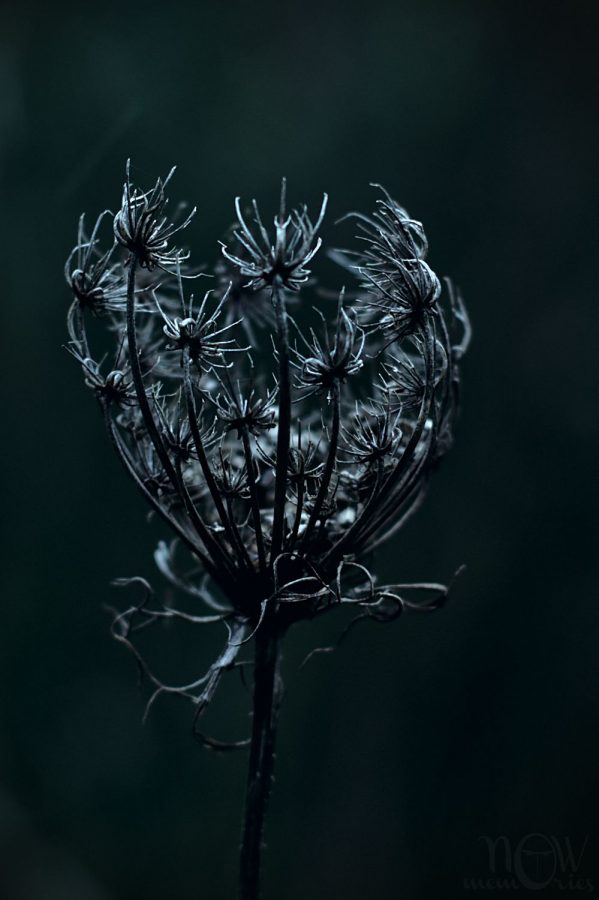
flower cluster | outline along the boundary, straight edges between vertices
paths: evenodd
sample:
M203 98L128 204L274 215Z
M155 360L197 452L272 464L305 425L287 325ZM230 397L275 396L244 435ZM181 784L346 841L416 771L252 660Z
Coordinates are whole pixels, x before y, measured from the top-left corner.
M223 255L238 268L240 273L249 279L248 286L258 290L264 287L271 286L276 282L291 291L299 291L308 280L311 271L306 267L321 247L321 238L316 236L324 218L328 197L324 195L320 211L315 223L310 220L306 205L287 214L286 207L286 184L283 178L279 212L274 221L274 240L272 240L262 221L256 202L252 202L255 232L248 225L240 206L240 197L236 198L235 205L239 227L232 232L241 247L239 255L233 254L223 244Z
M88 237L83 218L64 273L74 298L68 314L69 348L101 406L110 438L129 476L175 538L171 545L162 544L156 557L161 572L175 589L210 607L207 615L156 607L148 584L143 602L116 616L113 633L135 653L158 693L178 693L193 700L198 717L211 698L222 673L236 666L240 646L266 628L280 635L294 623L344 605L378 621L394 618L404 609L434 609L448 591L440 584L381 586L359 561L396 531L421 501L431 472L451 444L459 400L459 363L471 336L464 305L449 281L445 290L425 259L428 247L423 228L384 191L372 215L352 214L362 244L339 255L354 281L334 305L317 292L311 266L320 247L326 196L314 221L304 206L288 211L285 182L271 231L264 223L255 200L247 212L238 198L235 202L237 224L231 228L196 312L188 289L188 252L175 244L194 212L175 223L168 218L166 190L173 172L146 191L133 186L128 164L121 205L114 216L103 211ZM140 655L134 636L138 628L167 617L195 623L224 622L229 632L218 661L192 684L169 686L156 677ZM105 376L91 349L89 317L97 317L117 345L113 369ZM194 565L186 575L179 561L185 552ZM412 591L425 592L419 604Z

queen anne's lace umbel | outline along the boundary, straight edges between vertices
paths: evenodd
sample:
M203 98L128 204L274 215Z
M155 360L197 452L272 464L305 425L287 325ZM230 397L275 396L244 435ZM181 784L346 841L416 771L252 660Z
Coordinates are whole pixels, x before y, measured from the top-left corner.
M173 693L189 698L196 708L195 723L211 700L222 673L236 666L240 647L264 630L279 637L294 623L339 607L354 607L358 618L393 620L405 609L433 610L443 602L448 588L437 583L381 585L360 561L399 529L420 504L431 473L452 443L460 386L458 365L471 336L467 316L459 294L447 279L444 287L425 259L428 247L424 229L383 190L372 215L350 214L358 230L358 249L331 252L350 284L332 300L319 290L312 269L321 244L320 230L326 208L326 195L314 220L305 206L288 210L284 181L278 213L266 225L254 200L247 210L236 200L237 225L230 229L211 279L189 269L189 253L177 244L194 213L169 216L165 190L173 172L147 192L132 186L129 164L120 208L115 215L104 211L88 234L83 217L65 272L74 299L68 314L69 348L100 404L112 444L152 510L169 526L173 540L159 545L155 557L159 569L172 586L190 598L187 611L157 604L149 584L137 578L145 590L144 600L115 617L113 634L134 653L158 694ZM225 623L228 637L221 655L200 677L188 684L167 685L143 661L134 636L139 628L165 618L177 618L193 624ZM109 365L91 348L91 319L105 325L116 349ZM181 568L185 552L193 563ZM191 292L201 283L200 300ZM111 221L113 233L103 245Z

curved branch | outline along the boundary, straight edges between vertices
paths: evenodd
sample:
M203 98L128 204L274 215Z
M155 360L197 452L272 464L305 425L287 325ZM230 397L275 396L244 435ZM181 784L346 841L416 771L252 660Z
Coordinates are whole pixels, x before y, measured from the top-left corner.
M106 426L111 440L127 472L136 484L151 507L173 530L195 556L199 559L206 570L217 583L222 587L223 581L212 561L176 520L170 516L148 489L139 476L129 450L124 443L116 428L109 411L108 404L101 400Z
M425 343L426 385L417 421L411 436L401 456L391 473L382 481L377 492L372 494L356 520L348 530L327 553L323 560L323 564L340 560L346 548L354 540L359 537L360 533L368 524L380 496L384 494L389 495L412 461L414 453L422 436L429 415L434 393L434 348L435 338L434 325L426 329Z

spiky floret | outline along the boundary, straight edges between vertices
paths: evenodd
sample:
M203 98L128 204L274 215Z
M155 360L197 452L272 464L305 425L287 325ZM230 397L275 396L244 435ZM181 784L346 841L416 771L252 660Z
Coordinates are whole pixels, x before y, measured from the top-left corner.
M238 255L230 252L226 245L222 246L223 256L239 269L240 274L248 279L248 285L257 290L271 286L278 279L283 287L292 291L299 291L308 280L310 271L307 267L320 248L322 241L318 234L326 209L328 197L324 194L319 214L315 222L310 219L306 206L286 212L286 180L282 179L279 214L274 219L274 235L269 234L262 221L256 201L252 201L253 231L241 209L241 200L237 196L235 203L238 226L232 233L242 249Z
M130 175L130 161L128 161L121 205L113 220L115 240L129 252L130 256L140 267L152 270L158 267L168 272L178 269L189 258L189 253L171 246L171 241L175 234L187 227L196 212L195 206L189 214L177 223L169 221L166 211L168 201L165 190L176 169L172 168L164 181L159 178L151 190L144 192L133 186Z

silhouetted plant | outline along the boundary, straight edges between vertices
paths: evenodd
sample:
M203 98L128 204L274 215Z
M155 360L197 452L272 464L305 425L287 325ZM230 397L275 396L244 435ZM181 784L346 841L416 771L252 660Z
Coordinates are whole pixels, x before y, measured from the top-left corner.
M76 245L66 264L66 278L75 298L68 314L69 348L99 402L113 446L151 508L172 530L175 540L158 545L155 563L171 585L208 609L207 615L159 605L148 582L141 578L121 579L117 584L140 584L144 599L114 617L113 633L134 655L153 688L148 707L163 693L185 697L195 706L194 733L214 750L250 744L250 757L240 871L240 899L258 897L263 820L270 786L281 685L279 666L281 639L293 624L338 608L355 608L357 620L393 621L404 611L438 609L449 589L439 583L379 584L362 560L404 524L421 503L430 475L451 444L459 397L459 363L471 335L464 305L448 280L443 304L441 283L426 261L427 243L423 228L383 190L372 216L353 213L361 242L358 250L331 252L355 281L350 298L341 290L335 303L321 297L318 309L289 302L304 292L318 298L310 267L320 247L326 196L314 221L304 206L288 211L283 180L279 209L269 230L254 201L247 212L236 199L237 225L230 230L209 289L198 304L190 292L189 254L174 243L194 214L169 216L165 189L173 173L146 192L132 186L129 164L119 212L102 212L88 236L82 216ZM224 623L228 636L221 654L197 679L182 685L168 685L150 669L136 643L139 630L173 617L194 624ZM252 736L231 746L202 734L198 724L224 672L240 667L239 652L252 639L255 648ZM92 354L88 316L102 320L116 347L111 367ZM191 554L196 567L185 575L175 557L180 544ZM114 232L104 250L102 233L111 221Z

